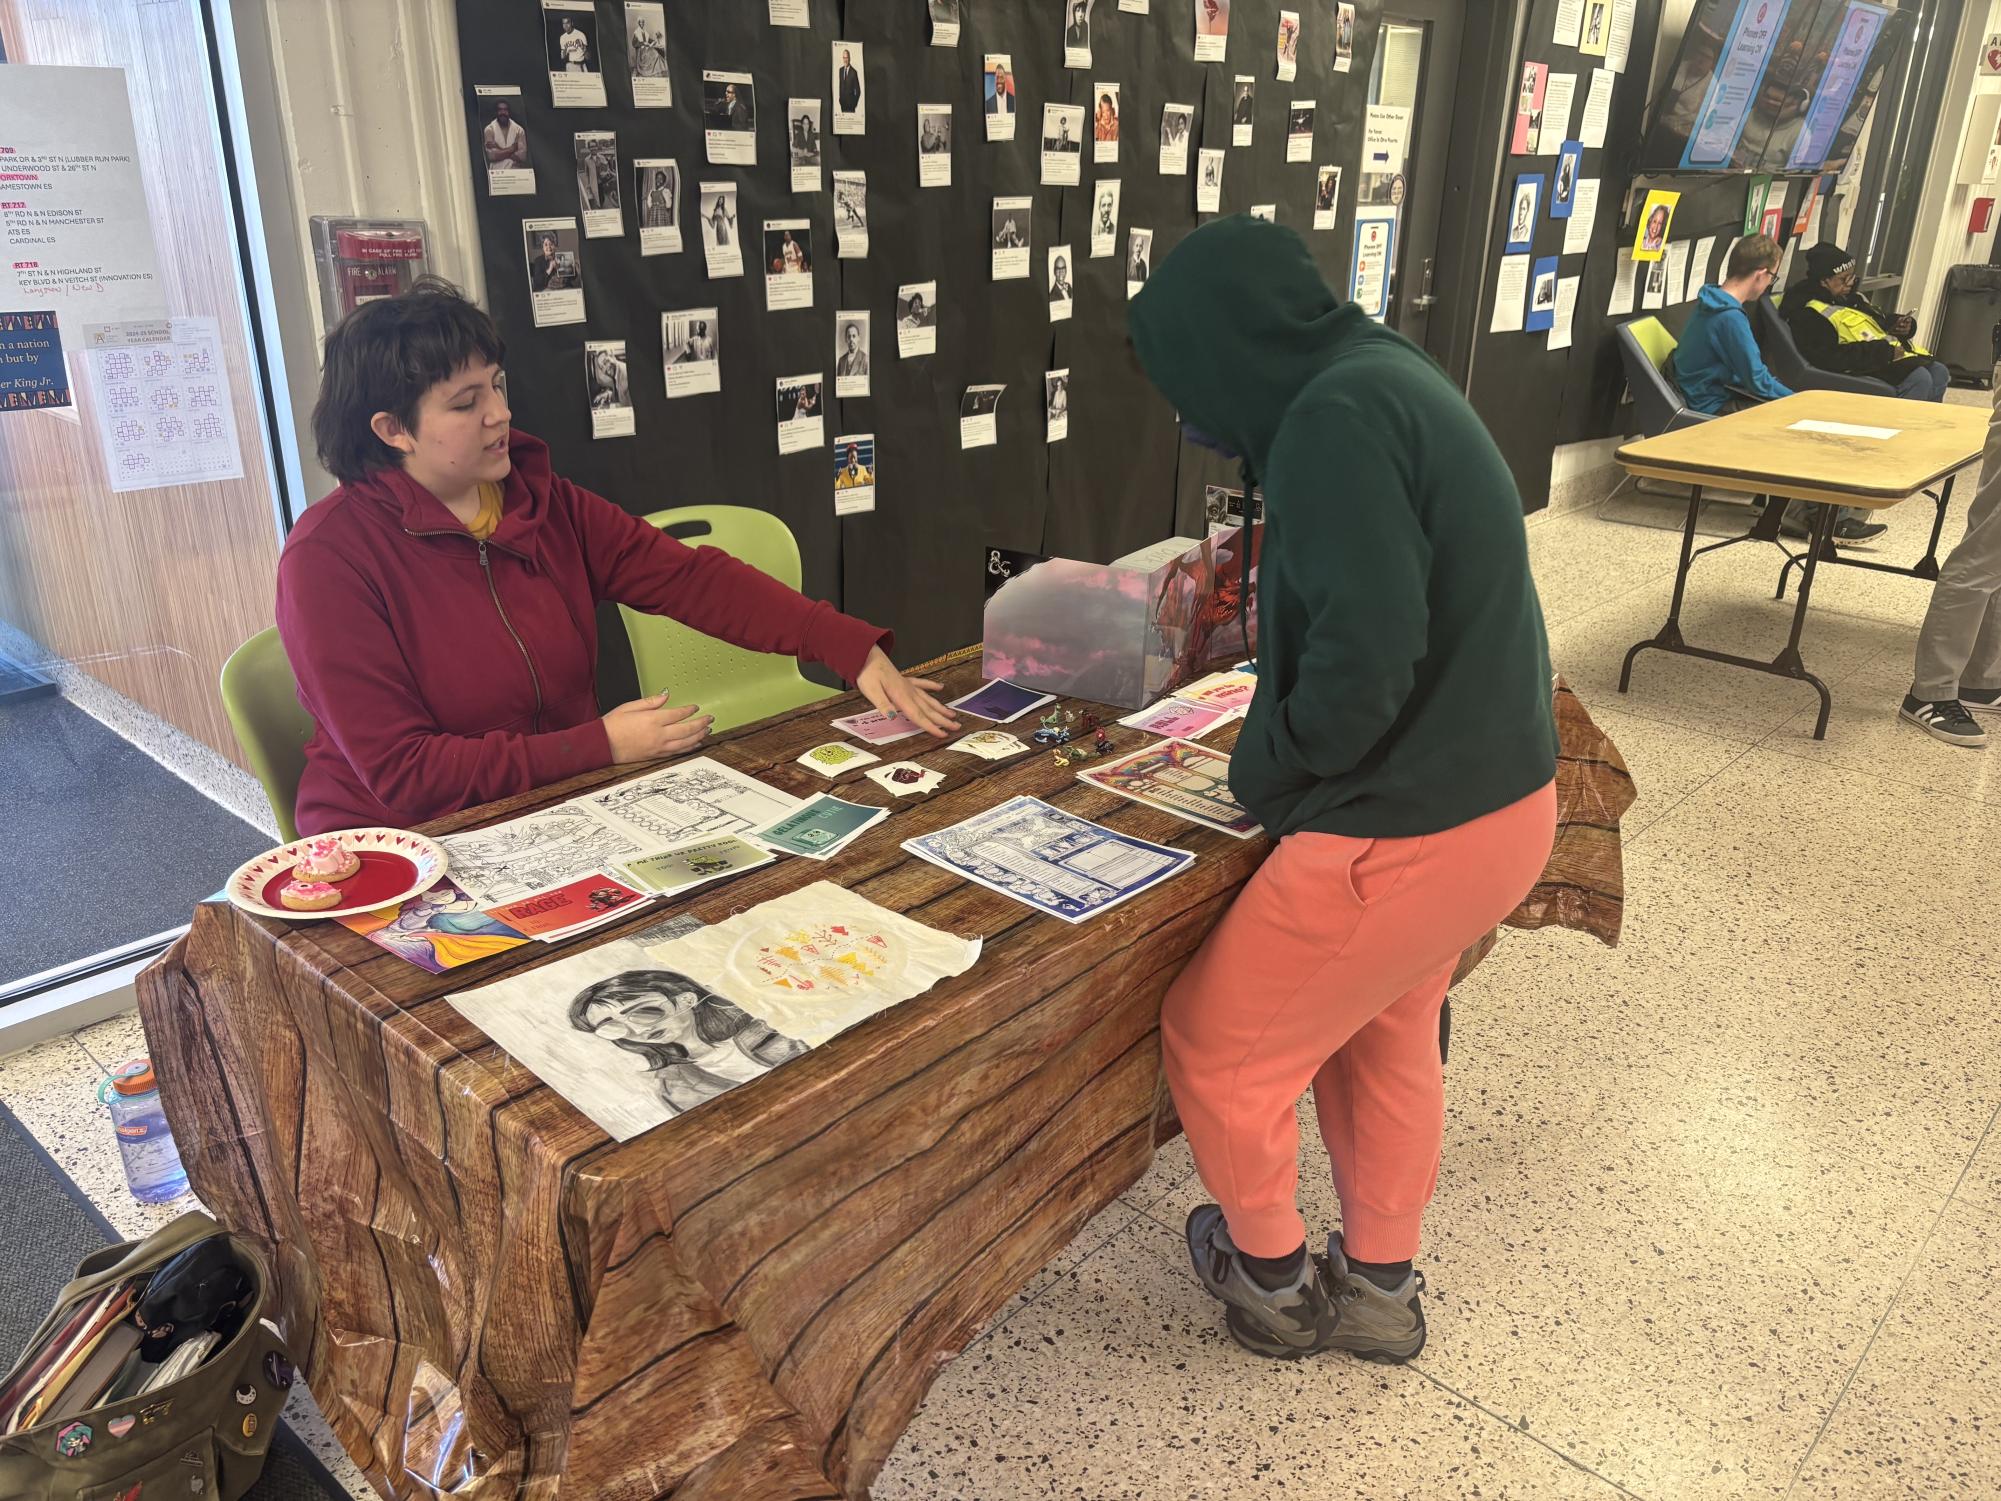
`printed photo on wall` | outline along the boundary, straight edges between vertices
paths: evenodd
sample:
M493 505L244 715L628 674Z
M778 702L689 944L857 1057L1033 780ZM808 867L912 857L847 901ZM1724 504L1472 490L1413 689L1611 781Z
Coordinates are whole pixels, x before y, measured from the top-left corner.
M961 450L994 445L997 441L997 408L1005 388L1004 384L970 386L963 392L961 410Z
M1550 217L1562 219L1571 217L1577 195L1576 191L1583 147L1578 141L1567 141L1559 148L1559 157L1552 194L1550 209Z
M1539 146L1542 116L1545 101L1549 69L1545 63L1529 61L1524 63L1519 85L1517 104L1509 150L1512 155L1533 155Z
M917 126L919 185L923 187L949 186L951 182L952 113L949 103L920 103L917 108Z
M1181 175L1187 172L1189 166L1188 155L1192 125L1193 105L1169 103L1163 106L1159 153L1159 172L1163 175Z
M1063 18L1064 52L1064 67L1074 69L1090 67L1092 62L1091 39L1091 9L1096 0L1058 0Z
M961 0L926 0L931 27L930 45L937 47L957 47L961 29Z
M703 75L703 107L705 142L708 163L722 165L754 165L756 161L756 121L754 84L750 74L704 70Z
M1043 185L1077 185L1081 182L1085 106L1044 103L1042 126L1041 181Z
M1247 211L1250 217L1270 223L1277 223L1277 205L1272 203L1250 205Z
M1203 148L1198 151L1198 166L1196 178L1195 206L1197 213L1220 213L1220 198L1225 152L1222 148Z
M684 248L678 222L680 190L678 164L672 159L642 159L634 161L635 186L640 218L640 249L642 256L678 253Z
M476 85L482 124L481 145L486 165L489 193L494 196L532 195L536 188L526 129L521 119L521 91L518 85Z
M869 248L866 177L862 171L836 171L832 175L834 203L833 215L837 241L837 259L866 258Z
M1545 257L1534 262L1531 274L1528 302L1523 325L1525 332L1548 331L1553 325L1556 303L1558 272L1558 257Z
M767 291L767 310L772 311L812 307L813 301L813 269L810 221L802 219L764 221L763 254Z
M609 132L579 132L574 135L576 174L585 238L616 238L622 235L623 226L615 135Z
M1232 0L1192 0L1195 31L1193 60L1200 62L1215 62L1225 60Z
M627 48L634 104L638 108L668 108L672 106L671 78L668 65L664 5L646 0L627 0L624 9L627 32Z
M985 55L983 66L983 90L986 140L991 141L1009 141L1014 139L1018 103L1010 55L990 53Z
M1332 64L1334 72L1343 73L1351 71L1354 53L1356 22L1356 5L1352 3L1337 3L1335 7L1334 24L1334 43Z
M612 341L587 341L584 346L586 385L594 439L634 435L635 427L627 364L625 340Z
M1049 371L1045 377L1046 442L1053 443L1067 438L1068 422L1068 391L1071 372L1066 368Z
M935 354L937 336L936 281L898 286L896 305L899 358Z
M1317 173L1312 224L1313 230L1333 230L1336 224L1341 177L1341 168L1336 165L1320 165Z
M1153 230L1133 227L1130 232L1125 275L1127 296L1129 300L1137 295L1150 276Z
M1074 310L1075 295L1071 267L1071 247L1067 245L1049 247L1047 254L1048 293L1049 315L1052 322L1069 320Z
M1527 251L1531 245L1544 182L1542 174L1522 174L1516 179L1512 197L1505 249L1510 252Z
M1287 144L1285 160L1289 163L1311 162L1317 100L1293 100L1289 105L1287 119Z
M824 443L823 376L818 372L779 378L775 382L778 452L784 454L820 449Z
M1234 75L1232 114L1232 147L1248 147L1252 145L1255 114L1255 78L1249 75Z
M717 392L720 388L718 314L715 308L697 308L662 314L662 346L666 377L666 394L670 398Z
M534 325L540 327L584 322L586 317L581 269L580 239L575 218L538 218L523 220L525 254Z
M836 344L834 356L835 394L838 399L863 398L870 396L871 313L866 310L836 310Z
M1607 54L1611 31L1612 0L1586 0L1586 12L1579 45L1580 51L1588 55L1603 56Z
M834 442L834 508L837 517L875 510L876 461L875 442L873 434L838 435Z
M699 204L707 272L709 279L743 276L737 202L738 188L735 182L706 182L701 182Z
M1090 258L1109 258L1117 255L1116 240L1121 194L1121 185L1119 179L1099 180L1094 186L1094 204L1091 219Z
M606 98L601 68L597 19L594 0L542 0L541 7L545 45L550 73L552 105L562 108L605 108Z
M1300 36L1300 16L1294 11L1280 11L1275 47L1276 57L1276 78L1280 81L1296 80L1298 51Z
M991 280L1027 279L1030 273L1031 214L1032 198L1025 196L993 199L991 214Z
M791 189L795 193L818 193L822 187L822 145L821 128L823 100L794 98L788 100L786 112Z
M1092 125L1094 144L1094 162L1100 164L1117 162L1120 131L1120 85L1115 82L1100 81L1093 84L1094 99Z
M861 43L835 42L832 48L832 95L834 102L833 133L837 135L860 135L866 133L866 87L863 69L864 49Z
M1679 192L1655 189L1649 191L1642 207L1634 243L1634 260L1643 262L1661 260L1671 229L1673 215L1680 196Z

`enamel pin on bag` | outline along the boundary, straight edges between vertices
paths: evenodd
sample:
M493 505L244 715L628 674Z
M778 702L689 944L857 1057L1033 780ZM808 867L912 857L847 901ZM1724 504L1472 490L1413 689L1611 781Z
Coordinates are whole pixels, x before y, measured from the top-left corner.
M145 1240L110 1246L85 1258L0 1385L0 1496L10 1501L182 1501L236 1501L258 1478L296 1371L282 1339L263 1318L270 1299L269 1278L259 1257L203 1214L189 1212Z

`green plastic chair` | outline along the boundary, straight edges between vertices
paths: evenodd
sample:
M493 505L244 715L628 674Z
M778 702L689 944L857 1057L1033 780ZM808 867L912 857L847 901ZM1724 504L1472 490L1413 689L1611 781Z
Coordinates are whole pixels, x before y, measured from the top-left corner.
M1629 328L1656 370L1668 369L1668 361L1678 346L1678 341L1658 318L1647 316L1633 320L1624 326Z
M837 696L836 691L806 679L790 657L754 652L719 640L673 620L620 607L635 664L641 697L670 691L676 704L695 703L714 718L713 731L719 733ZM690 545L718 547L797 591L803 574L798 547L788 527L774 515L752 508L727 505L696 505L655 512L644 519Z
M298 786L305 763L305 747L316 727L298 701L295 677L275 626L246 640L225 662L220 677L220 691L227 716L254 774L262 785L284 842L298 838L294 817Z

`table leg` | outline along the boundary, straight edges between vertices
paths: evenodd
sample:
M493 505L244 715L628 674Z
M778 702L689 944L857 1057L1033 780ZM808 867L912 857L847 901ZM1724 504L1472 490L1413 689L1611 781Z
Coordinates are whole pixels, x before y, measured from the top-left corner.
M1701 496L1701 486L1693 485L1691 491L1685 521L1684 534L1668 618L1655 637L1635 643L1626 654L1618 687L1620 694L1628 693L1634 660L1640 652L1650 647L1672 651L1684 647L1679 621L1692 560Z
M1788 644L1770 664L1770 670L1809 683L1819 695L1820 707L1813 739L1824 740L1831 709L1831 696L1824 682L1805 669L1799 650L1813 582L1822 547L1831 547L1831 536L1838 508L1829 504L1817 505L1813 536L1806 554Z
M1840 566L1894 574L1933 581L1938 578L1940 570L1938 551L1952 492L1955 476L1948 476L1937 492L1925 492L1934 500L1936 508L1933 527L1925 556L1914 565L1907 566L1844 555L1830 544L1822 556L1823 561ZM1787 563L1782 567L1775 599L1784 599L1788 575L1792 568L1804 565L1804 555L1789 555Z
M1936 495L1936 511L1926 556L1910 570L1917 577L1935 581L1939 576L1940 569L1938 551L1956 475L1948 475Z

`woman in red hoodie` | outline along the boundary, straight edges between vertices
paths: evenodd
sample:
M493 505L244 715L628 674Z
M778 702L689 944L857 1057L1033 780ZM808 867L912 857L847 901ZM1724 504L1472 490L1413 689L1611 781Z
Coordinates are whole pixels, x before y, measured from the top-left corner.
M499 333L487 315L444 282L427 281L403 296L367 303L329 333L313 427L318 453L341 487L309 510L289 537L278 568L277 620L304 706L315 722L294 814L301 834L368 825L410 826L608 765L662 760L696 748L711 720L666 692L600 713L595 696L598 603L609 601L667 616L737 645L828 665L882 710L899 710L939 738L957 723L933 697L938 684L901 676L886 653L891 634L805 597L716 548L692 548L552 472L547 445L510 427Z

